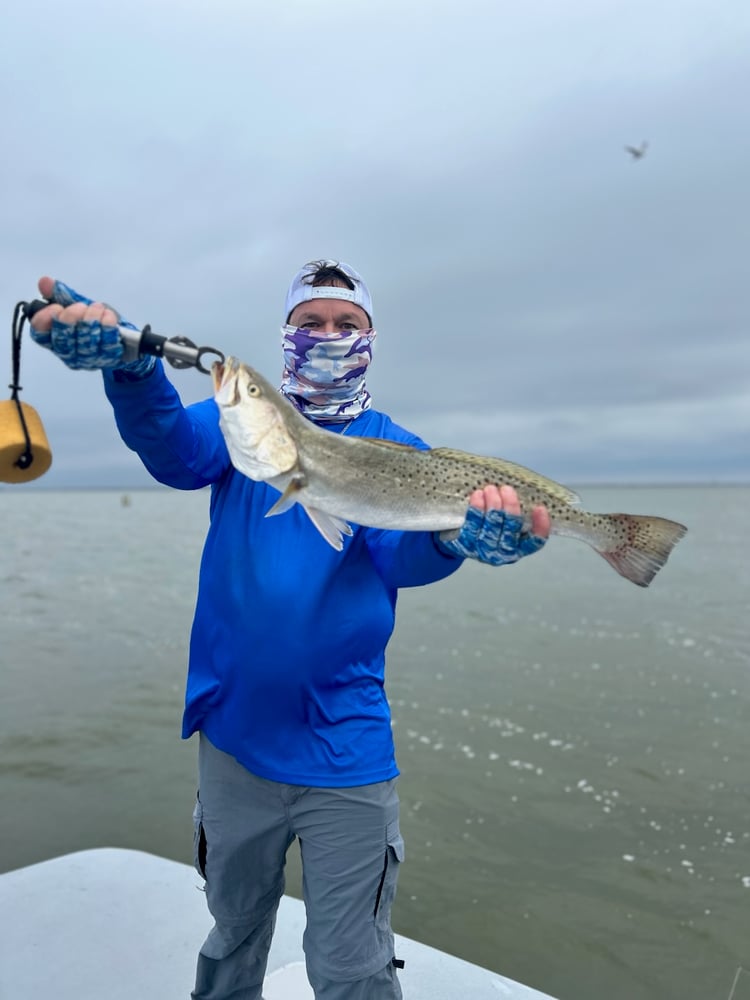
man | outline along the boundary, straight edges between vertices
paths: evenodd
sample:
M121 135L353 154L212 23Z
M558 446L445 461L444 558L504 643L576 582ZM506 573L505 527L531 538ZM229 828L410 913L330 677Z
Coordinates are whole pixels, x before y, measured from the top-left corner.
M285 852L296 838L300 844L307 923L303 941L308 974L317 1000L393 1000L400 997L390 918L403 847L399 826L396 765L384 677L384 651L393 629L398 587L423 585L450 575L467 556L499 566L540 549L549 532L549 516L544 507L534 509L530 534L524 531L518 499L511 487L488 487L472 494L466 523L456 537L358 527L339 553L323 540L299 505L277 518L264 517L279 495L273 488L250 480L231 467L213 398L185 408L157 360L149 356L124 364L115 311L45 277L38 283L43 297L56 302L35 316L31 335L73 368L101 369L120 433L158 481L183 490L211 486L211 522L204 548L190 649L183 737L199 732L199 793L195 811L195 864L205 879L207 902L215 924L199 953L193 1000L259 1000L277 907L284 888ZM374 337L371 294L359 274L343 262L315 261L298 271L287 294L282 335L284 366L281 390L305 415L333 433L380 437L426 449L426 444L374 409L365 383Z

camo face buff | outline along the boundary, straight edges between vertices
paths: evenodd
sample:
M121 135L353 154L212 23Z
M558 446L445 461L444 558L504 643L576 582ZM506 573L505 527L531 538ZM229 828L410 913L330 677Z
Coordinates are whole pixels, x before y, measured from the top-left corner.
M282 329L282 346L284 358L281 391L303 414L318 423L344 422L355 418L371 407L371 398L365 384L367 368L372 359L372 348L376 330L370 329L323 334L308 329L285 325Z

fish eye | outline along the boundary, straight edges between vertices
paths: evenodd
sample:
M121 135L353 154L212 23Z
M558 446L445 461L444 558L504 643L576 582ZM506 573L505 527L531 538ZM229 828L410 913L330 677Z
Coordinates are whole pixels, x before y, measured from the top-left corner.
M260 387L254 383L249 383L248 388L248 395L252 397L258 397L261 393Z

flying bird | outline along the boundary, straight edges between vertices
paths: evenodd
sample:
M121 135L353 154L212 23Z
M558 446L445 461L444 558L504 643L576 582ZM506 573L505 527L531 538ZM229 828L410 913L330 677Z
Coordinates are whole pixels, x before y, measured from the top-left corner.
M648 147L648 141L644 140L639 147L627 145L624 148L632 157L634 161L638 160L644 157L645 154Z

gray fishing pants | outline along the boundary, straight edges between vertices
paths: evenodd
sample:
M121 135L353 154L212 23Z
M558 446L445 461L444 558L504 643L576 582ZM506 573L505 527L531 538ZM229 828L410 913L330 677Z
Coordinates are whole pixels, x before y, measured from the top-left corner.
M262 987L278 904L285 887L284 870L286 852L294 839L299 837L307 921L303 941L308 976L318 1000L400 1000L402 995L396 974L390 917L404 845L399 830L396 780L358 787L328 789L281 784L256 777L201 735L199 751L199 794L195 810L195 865L205 881L207 904L215 923L199 953L193 1000L262 1000Z

